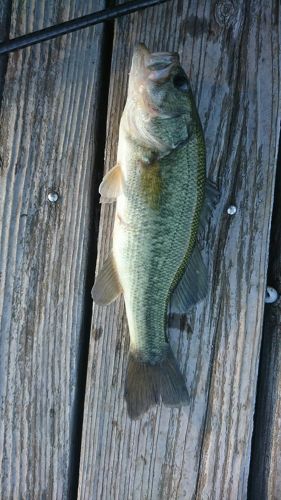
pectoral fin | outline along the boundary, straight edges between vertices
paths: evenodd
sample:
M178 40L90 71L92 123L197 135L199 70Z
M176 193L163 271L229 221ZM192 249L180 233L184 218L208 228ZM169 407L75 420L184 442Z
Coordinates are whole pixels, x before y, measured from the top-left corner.
M122 287L121 287L116 267L112 253L111 252L105 261L102 268L98 274L95 281L91 294L94 302L99 305L105 305L109 304L115 300L122 292Z
M114 202L121 192L122 183L121 181L122 177L121 168L119 163L117 163L105 176L102 181L99 188L99 192L101 195L100 203L110 203Z
M189 307L202 300L203 300L207 293L208 279L208 273L200 252L198 246L196 245L191 256L184 274L174 291L171 298L171 311L173 312L186 313Z

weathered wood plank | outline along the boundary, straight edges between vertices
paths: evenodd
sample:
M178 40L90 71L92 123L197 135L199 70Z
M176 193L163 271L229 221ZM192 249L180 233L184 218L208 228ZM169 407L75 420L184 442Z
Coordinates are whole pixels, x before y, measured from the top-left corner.
M209 254L211 263L210 293L207 300L196 308L195 312L187 318L192 327L192 334L184 321L178 321L180 328L171 328L171 343L185 375L191 398L189 407L181 410L162 407L153 409L139 421L131 422L127 416L123 393L129 341L123 299L105 309L94 306L93 314L80 469L79 498L169 499L202 498L222 499L246 497L264 298L272 201L280 116L279 45L278 2L248 1L187 2L178 0L119 21L116 25L109 104L106 171L115 163L119 121L125 101L128 71L134 42L143 41L153 50L177 50L190 77L205 132L209 175L220 185L221 199L205 237L205 254ZM102 208L99 244L99 267L110 250L114 206ZM238 208L235 216L227 215L227 208L232 203Z
M0 308L1 326L0 349L0 460L1 466L0 497L17 499L66 498L70 479L70 461L71 441L77 430L73 429L76 402L78 397L77 370L85 309L84 300L89 240L91 196L91 180L95 155L95 141L103 27L99 26L29 48L10 55L6 74L1 116L0 154L1 158L1 291ZM10 37L23 34L104 7L104 1L31 1L13 0ZM59 192L59 201L52 205L47 199L50 189Z
M8 0L0 0L0 40L3 41L7 39L9 35L10 23L10 16L11 2ZM1 104L4 81L4 76L6 72L8 57L0 57L0 102Z
M249 499L254 500L258 498L277 500L281 498L281 328L281 303L280 296L276 303L266 305L264 319L262 344L256 402L255 421L254 429L249 482ZM280 254L281 232L280 220L281 216L280 192L281 186L281 147L279 153L278 172L275 190L274 209L271 234L269 268L268 273L268 283L281 293L281 258Z

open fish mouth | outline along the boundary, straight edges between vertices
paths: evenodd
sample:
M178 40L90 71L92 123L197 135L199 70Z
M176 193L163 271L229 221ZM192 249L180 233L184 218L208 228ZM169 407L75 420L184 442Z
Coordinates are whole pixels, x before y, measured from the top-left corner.
M146 68L151 71L148 77L150 80L161 83L161 82L166 80L170 77L171 73L175 67L179 65L179 57L177 53L161 52L157 53L152 53L146 64Z
M133 61L133 67L136 73L145 72L149 80L159 83L163 82L169 79L171 74L175 67L177 67L180 65L179 56L176 52L158 52L150 53L146 46L143 44L139 44L136 48L134 52Z

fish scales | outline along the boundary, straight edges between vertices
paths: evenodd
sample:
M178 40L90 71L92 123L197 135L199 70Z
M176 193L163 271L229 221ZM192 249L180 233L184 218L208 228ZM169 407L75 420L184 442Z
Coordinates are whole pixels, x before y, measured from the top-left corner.
M200 273L205 271L197 257L196 269L192 269L196 246L196 241L205 190L205 146L201 125L188 80L179 63L178 55L174 53L151 53L141 44L135 51L129 81L128 97L120 125L117 164L106 176L100 187L103 202L117 200L112 254L106 262L105 268L97 277L93 290L93 297L97 303L106 304L115 299L120 293L124 294L130 337L130 350L125 391L128 411L131 418L137 418L152 405L161 401L170 406L186 404L188 399L185 383L168 343L166 331L167 306L174 291L183 281L186 273L198 280L199 293L192 292L192 280L187 281L190 291L186 289L182 295L190 299L189 303L196 302L196 293L200 299Z
M160 346L166 343L165 327L166 321L167 302L172 288L181 277L182 267L193 247L198 229L199 219L197 213L201 208L204 192L204 163L197 165L193 158L195 150L203 147L195 133L189 143L171 154L168 158L160 160L160 167L163 185L161 200L157 209L151 208L145 196L141 190L141 175L135 167L136 160L130 159L130 173L126 182L129 186L128 195L117 202L117 215L120 211L129 215L115 227L115 233L113 241L113 254L116 260L121 284L124 292L132 346L146 353L146 359L153 358L158 352L161 357ZM173 170L175 164L177 172L176 178Z

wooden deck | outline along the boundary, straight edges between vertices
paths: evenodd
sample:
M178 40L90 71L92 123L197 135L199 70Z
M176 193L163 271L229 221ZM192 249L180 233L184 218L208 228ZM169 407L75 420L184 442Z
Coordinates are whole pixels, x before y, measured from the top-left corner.
M280 16L278 1L251 0L247 2L227 0L205 2L172 0L164 4L123 18L110 25L99 25L10 55L0 61L1 128L0 133L0 191L1 248L0 427L0 499L101 499L108 500L281 499L281 300L263 310L266 282L281 292L280 221L281 160L277 163L281 113ZM170 341L185 377L192 399L185 409L153 408L141 420L132 422L127 416L123 393L129 341L123 298L106 308L92 307L90 292L94 279L96 260L99 268L110 248L114 211L113 205L100 207L97 188L103 174L115 164L119 122L125 101L129 67L134 43L144 41L151 50L178 50L194 91L206 138L208 175L219 187L221 198L201 244L212 265L208 298L185 316L170 315ZM106 7L106 0L31 0L1 0L0 5L0 34L3 40ZM52 204L47 195L56 192L60 198ZM235 216L227 213L230 204L238 208Z

